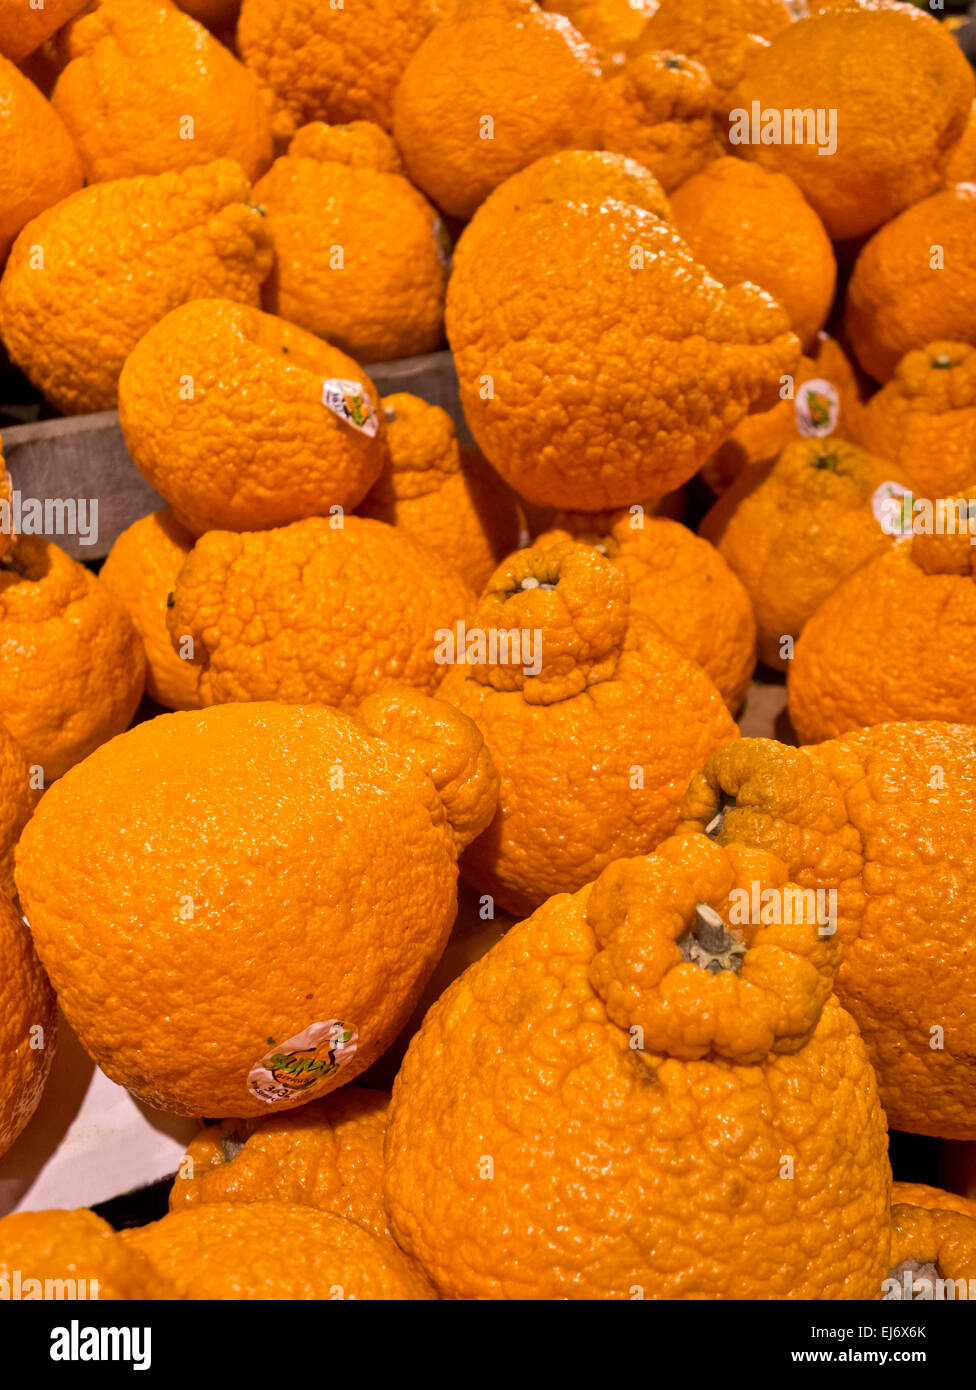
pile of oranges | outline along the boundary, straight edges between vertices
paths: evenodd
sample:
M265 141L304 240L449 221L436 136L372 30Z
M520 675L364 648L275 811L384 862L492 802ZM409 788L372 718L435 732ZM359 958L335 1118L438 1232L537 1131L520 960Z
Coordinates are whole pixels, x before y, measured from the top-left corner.
M53 1280L81 1267L111 1299L869 1299L923 1296L976 1274L976 86L951 22L895 0L361 0L347 6L276 0L0 0L0 339L11 364L60 416L115 410L133 464L167 504L121 534L99 568L24 526L0 455L0 1153L12 1149L42 1099L62 1015L106 1075L152 1107L201 1120L159 1222L118 1232L91 1210L22 1212L0 1218L0 1274ZM448 346L469 437L439 405L377 387L380 365ZM939 1141L946 1188L892 1180L888 1129ZM739 737L756 666L788 697L777 739Z

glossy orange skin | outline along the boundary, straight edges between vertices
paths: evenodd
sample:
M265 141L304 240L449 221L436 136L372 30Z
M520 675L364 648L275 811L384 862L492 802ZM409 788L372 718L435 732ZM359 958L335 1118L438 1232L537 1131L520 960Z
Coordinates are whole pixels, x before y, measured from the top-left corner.
M8 1150L31 1119L40 1101L52 1064L56 1042L57 1017L55 997L33 946L29 932L10 898L0 891L0 1155ZM0 1270L3 1264L2 1224L0 1226Z
M632 57L663 50L676 51L700 62L710 71L720 72L745 37L755 35L768 40L791 24L792 17L785 0L661 0L629 51Z
M661 498L632 503L627 508L610 508L593 511L547 508L527 503L521 499L531 540L535 540L548 529L565 529L573 535L585 538L596 534L601 529L607 531L623 518L632 519L632 524L637 525L640 514L683 522L687 509L687 488L681 487Z
M889 381L903 355L937 340L972 341L972 325L976 311L976 184L960 184L916 203L880 229L859 252L848 287L845 308L845 328L861 367L879 382ZM942 248L942 268L933 269L934 247Z
M421 697L392 697L367 703L359 722L317 705L243 704L157 717L100 749L49 791L18 845L16 882L39 954L49 970L62 1007L86 1049L111 1077L156 1107L195 1116L264 1116L320 1097L358 1076L397 1034L440 955L455 916L458 849L488 823L498 782L477 730L453 710ZM266 1100L247 1084L272 1042L289 1043L315 1023L337 1020L358 1034L355 1052L303 1089ZM86 882L83 904L77 889L79 874Z
M921 1183L901 1182L892 1182L892 1205L908 1205L933 1210L953 1211L976 1220L976 1200Z
M669 193L708 165L722 153L714 119L718 95L703 65L677 52L654 52L633 59L607 80L604 87L602 141L606 148L631 157L646 166Z
M61 413L72 414L115 408L117 383L125 358L151 326L177 305L200 297L225 297L258 306L260 285L271 266L272 254L264 219L248 202L250 185L238 165L226 160L181 172L114 181L80 190L29 222L9 258L0 285L0 333L12 359ZM31 265L35 247L43 248L44 271Z
M964 182L973 182L976 178L976 100L974 102L962 137L950 154L945 173L945 185L950 186Z
M790 717L801 742L817 742L859 727L894 720L936 720L976 724L976 689L972 677L972 626L976 619L976 550L964 534L905 538L846 579L811 617L796 647L788 681Z
M892 1208L891 1274L897 1278L903 1262L914 1268L919 1265L933 1267L935 1279L962 1281L963 1298L976 1280L976 1216L969 1216L956 1210L936 1209L921 1205L894 1204Z
M564 201L529 206L467 255L461 238L447 295L447 332L455 357L462 404L473 435L490 462L517 491L534 503L593 511L662 496L688 479L749 411L774 405L781 373L794 371L801 353L782 309L753 285L721 286L697 264L677 234L656 215L612 200L599 206Z
M919 495L932 498L945 497L976 482L976 348L964 342L939 341L905 354L889 381L853 417L853 437L879 456L889 460L897 475L910 479Z
M208 1203L245 1203L271 1200L309 1206L344 1217L380 1237L390 1239L387 1216L382 1201L383 1144L390 1096L383 1092L348 1085L324 1099L280 1115L251 1121L233 1120L204 1127L192 1141L180 1165L170 1196L170 1211Z
M147 174L160 174L225 158L237 160L250 180L258 177L272 161L272 136L268 111L256 77L200 25L165 0L99 0L95 9L78 18L65 34L64 45L68 61L54 87L51 102L76 141L88 183Z
M382 127L371 121L358 120L342 124L330 124L320 121L309 122L298 130L289 144L289 153L294 156L335 162L355 167L368 167L380 172L402 175L406 173L402 158L393 139Z
M146 661L141 639L126 611L88 569L41 537L19 536L0 571L0 707L6 728L21 747L28 761L41 769L44 785L59 777L99 745L124 730L135 712L144 688Z
M865 9L904 8L905 0L808 0L807 7L811 15L819 15L838 10ZM946 26L948 31L950 21L946 21Z
M88 1293L93 1282L97 1281L97 1301L118 1301L168 1299L175 1297L175 1291L140 1252L133 1248L108 1223L88 1209L17 1212L0 1219L0 1275L9 1280L18 1269L23 1279L85 1280Z
M22 749L0 723L0 892L13 896L14 891L13 874L15 845L24 826L29 819L39 795L31 785L30 767Z
M490 905L462 880L459 886L459 912L444 952L417 1003L413 1013L395 1041L370 1071L368 1078L371 1084L392 1088L410 1042L419 1030L427 1013L449 987L468 967L487 953L512 927L513 919L506 913Z
M653 6L653 0L540 0L540 7L544 10L564 15L597 50L604 62L623 55L639 36L647 20L647 14Z
M46 0L42 8L35 8L21 0L0 0L0 55L17 62L34 52L63 25L85 8L89 0Z
M67 128L38 89L13 63L0 55L0 143L4 151L0 164L0 267L19 232L35 216L81 188L84 179L81 161Z
M343 1217L304 1206L267 1201L261 1203L204 1205L173 1213L148 1226L123 1232L121 1237L129 1251L146 1259L161 1278L170 1283L180 1298L191 1300L421 1300L431 1298L426 1281L389 1241L381 1241Z
M976 878L971 867L976 836L976 776L972 727L932 722L883 724L808 748L790 749L769 739L742 739L719 750L692 781L682 812L696 828L711 825L722 808L725 814L714 830L720 844L746 843L778 855L801 887L836 891L836 924L843 957L837 980L838 997L858 1023L878 1078L882 1100L891 1128L955 1139L976 1138L976 1069L970 1049L972 986L964 967L976 917Z
M672 197L672 219L675 227L698 260L724 284L750 280L769 292L785 308L792 328L806 348L811 345L827 317L834 297L836 266L833 250L822 224L791 179L731 157L722 157L682 184Z
M784 868L769 856L716 849L702 835L665 841L653 856L615 862L589 888L552 898L462 975L429 1011L395 1082L386 1147L385 1193L395 1237L423 1266L443 1297L458 1299L874 1298L888 1258L888 1171L884 1118L863 1046L851 1021L830 995L832 949L812 926L745 928L751 942L741 974L710 975L682 957L676 943L701 900L722 914L733 885L749 880L783 885ZM764 956L779 963L762 986L748 981L750 955L759 980ZM783 1180L783 1155L793 1158L793 1180Z
M265 292L265 307L366 363L423 354L439 348L443 340L444 299L447 281L446 233L437 211L402 174L384 172L358 160L349 163L331 158L330 141L303 138L300 130L289 150L254 187L253 199L264 208L277 262Z
M767 664L787 670L790 662L783 655L782 638L797 638L821 604L861 565L890 548L893 543L872 512L872 498L879 487L898 473L890 464L832 436L821 439L808 439L788 444L764 475L746 474L716 502L701 523L700 534L713 543L747 590L759 629L759 657Z
M725 135L724 123L727 118L725 112L727 94L741 81L747 70L755 60L769 45L769 40L756 33L749 33L731 39L706 67L713 84L719 94L717 114L723 142Z
M449 665L438 694L470 716L481 729L502 781L494 820L464 855L463 871L467 879L513 914L526 914L554 893L576 891L618 857L645 853L676 826L677 808L692 771L706 753L737 731L719 694L704 672L665 641L655 623L631 607L625 574L590 546L563 537L517 552L494 573L470 625L486 633L514 628L538 634L542 665L537 675L525 675L522 667L493 663L490 650L481 664Z
M521 525L517 498L476 450L458 445L453 422L447 412L405 392L382 398L388 462L359 508L360 514L396 526L423 543L455 569L473 590L480 591L499 562L518 545Z
M505 180L486 198L464 230L459 246L463 246L465 257L472 253L475 242L482 238L494 236L501 225L515 217L527 206L540 202L561 201L600 202L610 198L642 208L666 221L671 221L670 205L658 179L637 160L605 150L567 149L543 156Z
M393 130L411 178L443 211L460 218L469 219L494 188L541 156L563 149L596 148L600 145L601 70L595 51L563 15L546 13L527 0L459 0L454 17L435 27L409 60L395 95ZM545 98L539 99L539 73L545 73Z
M141 638L146 656L146 691L155 702L170 710L199 708L198 671L194 664L180 657L172 644L166 622L167 600L174 587L179 571L192 549L194 538L167 507L138 520L118 537L99 572L99 584L110 592L129 615Z
M679 653L702 668L719 690L733 715L741 705L756 663L756 624L749 595L715 546L677 522L663 517L645 517L639 508L631 514L615 515L605 523L598 517L587 527L587 514L580 514L569 523L573 536L597 547L626 577L632 610L652 620ZM537 540L550 540L556 533L550 532Z
M275 134L285 141L304 123L313 119L341 123L365 118L391 129L394 92L411 55L450 6L445 0L358 0L354 6L310 5L304 0L243 0L236 40L243 60L272 92L275 108Z
M817 142L738 144L735 152L769 169L791 175L835 242L868 234L940 187L951 152L963 134L974 97L974 76L958 45L931 14L909 5L841 9L796 21L771 36L769 47L756 55L730 96L729 110L751 111L755 100L762 110L836 111L836 150L822 157ZM907 93L918 119L903 121Z
M804 356L789 382L781 379L781 398L771 410L747 416L728 439L715 452L703 468L702 475L712 491L720 496L747 471L756 479L786 446L803 438L797 426L797 399L802 385L815 379L827 380L838 391L839 405L835 434L854 442L861 442L855 431L854 420L860 406L860 390L854 370L840 345L826 334L819 333L812 356Z
M262 530L356 506L378 476L386 457L381 417L373 435L340 417L323 404L324 381L356 381L375 416L380 395L359 363L320 338L274 316L228 299L199 299L174 309L149 330L126 360L119 381L119 420L132 460L155 489L172 504L181 521L195 536L212 529Z
M444 672L435 659L436 633L467 615L474 596L463 580L425 544L384 523L354 516L310 519L267 532L209 532L198 541L178 578L167 622L175 643L192 637L196 661L201 664L199 691L205 704L245 700L273 700L296 704L320 701L351 712L370 693L403 687L433 694ZM256 626L250 619L255 611L265 615Z

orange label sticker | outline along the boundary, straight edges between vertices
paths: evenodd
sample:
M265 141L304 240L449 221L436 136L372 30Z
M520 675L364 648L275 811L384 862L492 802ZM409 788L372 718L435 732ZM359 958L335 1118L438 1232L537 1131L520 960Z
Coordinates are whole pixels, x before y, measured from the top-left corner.
M357 430L371 437L376 435L378 427L378 418L369 398L360 382L341 379L328 379L323 382L322 404L341 419Z
M253 1094L270 1104L282 1100L296 1099L332 1075L351 1060L357 1049L358 1034L354 1028L338 1020L315 1022L299 1034L279 1042L269 1037L269 1048L250 1070L248 1077L248 1087Z

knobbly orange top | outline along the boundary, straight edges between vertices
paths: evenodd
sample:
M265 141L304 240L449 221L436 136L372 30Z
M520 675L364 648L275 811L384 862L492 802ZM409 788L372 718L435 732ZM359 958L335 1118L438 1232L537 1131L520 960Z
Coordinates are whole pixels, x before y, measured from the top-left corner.
M795 1052L808 1040L832 991L839 957L835 934L824 934L803 897L798 900L802 920L764 926L754 920L730 926L730 893L743 889L749 898L773 889L783 904L778 916L794 915L793 896L801 891L788 881L785 866L774 856L736 844L723 850L703 835L669 838L647 859L620 860L605 869L586 902L586 918L601 948L591 963L589 977L612 1019L623 1028L641 1028L645 1058L654 1067L669 1057L691 1060L717 1055L738 1063L760 1063L773 1052Z
M877 1074L890 1124L898 1129L962 1140L976 1138L976 1072L971 1049L972 986L964 968L976 926L976 737L972 726L932 721L883 723L808 747L790 748L771 739L742 739L723 745L691 780L681 814L726 846L739 842L777 855L796 884L835 893L835 916L843 957L837 978L837 994L862 1029Z
M976 1219L961 1212L895 1203L892 1208L891 1278L902 1286L902 1298L917 1296L921 1285L933 1286L933 1296L939 1297L935 1280L964 1280L966 1291L976 1282ZM905 1289L906 1277L910 1273L914 1295Z
M220 1202L246 1203L271 1199L304 1204L341 1215L381 1237L390 1239L387 1216L382 1201L383 1146L390 1095L373 1089L351 1085L293 1111L249 1120L234 1119L202 1127L190 1144L171 1190L169 1201L170 1211L196 1205Z
M976 347L962 342L937 341L905 354L891 378L852 418L855 438L873 453L889 461L898 477L912 483L919 494L934 497L968 486L976 479ZM901 303L906 295L900 289L885 302ZM973 224L976 228L976 203Z
M144 690L146 659L139 634L124 608L85 566L68 556L60 547L35 535L19 536L0 562L0 709L5 726L21 746L30 762L42 766L45 786L102 743L128 727Z
M809 620L796 647L788 678L789 714L800 741L812 743L892 720L933 720L964 724L976 723L976 689L971 674L976 604L973 563L976 553L976 489L970 497L937 499L922 511L917 498L912 507L913 535L905 536L852 574L825 600Z
M536 546L515 552L496 572L476 611L475 623L486 630L520 629L540 632L542 667L538 675L526 675L523 665L480 664L473 667L474 678L499 690L520 690L528 704L546 704L572 697L613 675L627 634L629 611L626 581L620 571L593 549L568 539L546 546Z
M630 593L630 612L651 619L677 650L700 666L713 681L734 714L742 703L756 662L756 623L749 594L715 546L678 522L665 517L645 516L642 507L629 512L564 514L561 520L567 530L546 532L536 544L570 536L592 545L625 575Z
M264 216L249 202L251 187L241 167L229 159L180 171L113 180L81 189L34 217L15 244L0 283L0 331L10 356L57 409L67 415L115 408L122 364L145 333L173 308L192 299L211 296L227 298L258 306L261 284L271 267L273 254ZM44 248L43 274L34 265L37 246Z
M889 1263L889 1184L885 1121L865 1048L853 1022L830 993L837 945L810 920L763 925L733 897L738 888L786 894L785 867L768 854L716 846L699 833L671 838L646 858L617 860L578 894L553 896L458 978L429 1010L395 1081L385 1148L384 1194L396 1240L422 1264L444 1298L877 1298Z
M706 752L738 732L717 690L703 670L668 641L650 617L631 608L624 571L593 546L564 535L517 552L498 567L467 626L464 655L450 667L437 694L468 714L482 731L500 776L499 806L492 823L466 851L465 871L470 881L512 913L525 914L552 894L578 890L614 859L648 852L676 827L678 807L689 777Z

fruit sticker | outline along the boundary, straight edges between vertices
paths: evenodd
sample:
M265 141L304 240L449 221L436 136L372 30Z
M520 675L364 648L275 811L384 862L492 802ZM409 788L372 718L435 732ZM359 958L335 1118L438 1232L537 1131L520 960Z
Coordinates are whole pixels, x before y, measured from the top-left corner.
M354 1028L337 1020L313 1023L301 1033L279 1042L269 1037L269 1049L252 1068L248 1076L248 1087L254 1095L270 1104L282 1100L296 1099L332 1075L351 1060L357 1049L358 1034Z
M376 436L378 427L378 419L371 402L360 382L341 379L328 379L323 382L322 402L324 406L356 429L370 437Z
M885 534L895 536L910 534L912 530L913 510L913 494L906 486L894 481L886 481L878 486L871 498L871 506L872 512Z
M839 395L836 388L829 382L822 379L814 379L804 383L798 390L795 401L795 421L798 432L805 437L825 437L835 430L839 414Z

